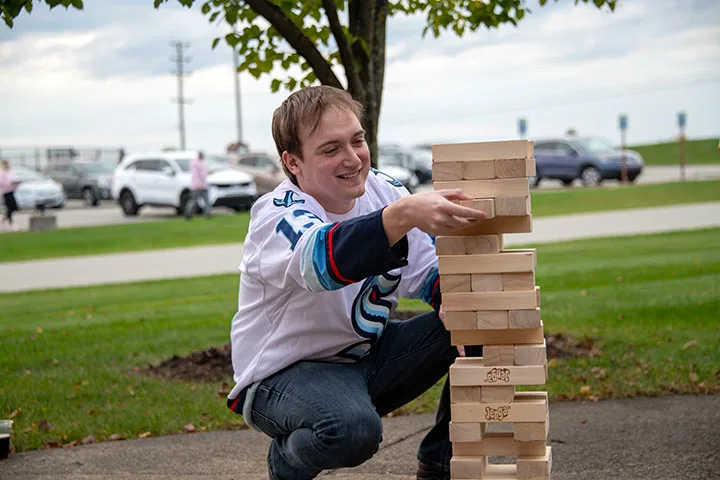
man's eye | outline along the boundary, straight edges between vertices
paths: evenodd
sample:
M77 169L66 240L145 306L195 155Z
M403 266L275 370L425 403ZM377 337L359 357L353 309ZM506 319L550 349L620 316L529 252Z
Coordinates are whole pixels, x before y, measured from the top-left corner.
M324 153L327 155L331 155L337 152L337 147L332 147L328 149L326 149Z
M365 143L365 139L361 137L362 138L355 139L353 143L357 145L361 145Z

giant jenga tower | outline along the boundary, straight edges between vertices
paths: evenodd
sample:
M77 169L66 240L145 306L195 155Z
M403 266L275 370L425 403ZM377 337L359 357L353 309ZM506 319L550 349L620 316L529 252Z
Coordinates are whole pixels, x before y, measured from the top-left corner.
M498 142L433 145L433 181L435 190L457 188L476 199L459 203L485 211L489 217L475 226L436 238L445 325L450 330L453 345L483 345L483 357L458 359L450 368L451 404L450 438L453 443L451 479L497 480L502 479L546 480L550 478L551 449L547 444L549 421L547 392L517 392L516 385L543 385L547 378L547 356L540 310L539 287L535 286L536 250L503 249L503 234L531 232L530 191L527 177L536 174L532 142L523 141ZM515 464L488 464L489 456L518 457ZM487 427L491 423L512 423L512 432L498 432L499 428Z

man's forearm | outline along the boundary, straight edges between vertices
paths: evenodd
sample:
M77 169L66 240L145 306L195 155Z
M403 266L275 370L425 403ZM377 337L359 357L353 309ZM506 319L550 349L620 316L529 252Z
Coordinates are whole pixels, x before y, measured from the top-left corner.
M383 226L390 246L394 245L404 237L413 227L403 200L403 198L387 206L383 211L382 216Z

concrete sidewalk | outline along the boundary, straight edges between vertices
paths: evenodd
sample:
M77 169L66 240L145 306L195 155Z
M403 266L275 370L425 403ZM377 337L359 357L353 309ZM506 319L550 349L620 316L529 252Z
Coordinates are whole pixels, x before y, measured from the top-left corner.
M554 403L550 405L551 429L548 443L553 449L552 480L695 480L717 478L720 468L720 395L709 396L676 396L600 402ZM254 480L267 479L265 458L269 439L259 433L243 430L193 434L112 442L61 449L35 451L13 455L0 462L0 480L171 480L206 480L215 479ZM366 463L356 468L325 472L321 475L340 480L413 480L416 467L415 452L424 434L433 423L433 415L417 415L384 419L384 441L379 452Z
M242 245L238 244L216 245L103 255L96 255L33 261L0 263L0 292L8 292L142 281L160 279L192 277L206 275L236 273L242 256ZM650 233L716 227L720 226L720 202L714 202L595 213L566 215L533 219L533 233L505 235L506 246L522 244L537 244L583 238Z

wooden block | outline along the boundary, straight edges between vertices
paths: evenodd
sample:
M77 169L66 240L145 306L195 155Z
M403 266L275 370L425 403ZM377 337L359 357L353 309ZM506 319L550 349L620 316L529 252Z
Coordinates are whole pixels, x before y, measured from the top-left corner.
M514 440L512 432L490 432L484 434L481 440L474 442L452 442L453 455L464 456L508 456L531 455L544 455L546 450L546 445L544 441L525 442L521 442Z
M538 344L544 342L544 335L542 321L541 326L536 328L526 329L511 329L505 330L499 329L457 330L451 332L451 345L506 345L513 344L517 345L532 344Z
M481 388L481 393L482 403L512 403L515 397L515 386L486 386L484 387L455 387L458 388Z
M471 291L474 292L503 291L503 274L497 273L490 274L471 274Z
M517 478L524 480L549 480L552 464L551 446L547 446L544 455L522 455L518 456L516 465L517 467Z
M439 163L433 162L432 167L432 181L455 181L463 179L463 164L460 162L453 162Z
M495 203L495 215L500 216L521 216L530 215L531 209L530 197L497 197Z
M515 351L515 345L489 345L483 347L483 365L488 366L515 365L514 361Z
M490 160L482 160L478 161L468 161L462 162L462 176L464 180L491 179L495 179L495 170L494 161Z
M476 311L476 324L473 329L487 330L494 329L509 329L509 317L507 311L499 310L494 311Z
M443 312L443 324L447 330L472 330L477 328L478 319L477 312L473 311L467 311L463 312Z
M456 423L451 421L449 425L449 437L451 442L480 442L486 434L486 423Z
M541 441L546 443L549 430L549 412L544 422L517 422L513 424L513 438L518 441L525 442Z
M541 385L545 383L546 379L544 366L499 366L469 365L461 363L456 363L450 366L450 384L454 386L489 386L530 385ZM531 419L526 421L540 421Z
M517 366L545 365L547 361L547 353L546 342L544 339L543 342L538 344L522 345L514 345L514 364Z
M478 160L491 160L509 158L533 158L533 149L532 142L525 140L512 140L510 141L480 142L467 143L437 144L432 145L433 162L473 161Z
M471 292L471 280L472 276L469 274L462 274L458 275L450 274L440 274L440 288L442 293L451 292Z
M483 476L481 480L517 480L516 471L516 465L512 464L490 464L486 469L484 478Z
M536 159L534 158L529 158L526 165L527 166L526 175L527 177L536 176L537 173L536 168Z
M525 216L497 216L491 219L482 220L473 226L449 232L445 235L452 236L470 236L494 234L517 233L528 233L532 232L532 215Z
M541 315L540 308L534 308L536 309L518 310L508 310L509 324L509 328L514 329L520 329L535 328L541 326Z
M437 255L462 255L466 254L466 240L463 238L451 236L437 236L435 239L436 251Z
M450 391L451 403L482 403L482 389L490 387L468 386L456 386L450 385ZM500 386L495 388L501 388Z
M536 300L536 301L538 308L541 304L540 295L540 286L535 286Z
M526 159L506 159L495 159L495 178L527 178L527 172L528 168Z
M462 423L466 422L471 423L479 421L491 423L539 422L546 418L548 413L547 401L540 399L526 399L516 398L513 403L504 403L488 404L484 403L476 404L451 404L451 416L453 422Z
M503 248L502 235L479 235L475 236L468 236L464 237L465 245L465 250L462 254L496 254L501 252ZM458 238L456 237L444 237L447 238Z
M535 267L535 253L528 251L515 252L513 251L505 251L501 253L491 254L455 255L438 255L438 269L441 275L456 274L477 274L500 273L523 272L532 272ZM532 287L526 291L533 291Z
M494 209L495 201L493 198L484 198L482 199L477 199L465 201L458 201L457 203L464 206L486 213L488 219L495 217L495 207Z
M537 252L535 248L527 248L525 249L504 249L499 253L517 253L515 254L524 253L532 253L533 255L534 263L534 267L537 268Z
M508 272L502 274L502 291L513 291L534 290L535 282L535 276L534 272Z
M472 456L468 457L452 456L450 463L451 479L480 479L484 478L486 468L488 464L488 459L484 456Z
M434 190L455 189L459 189L468 195L478 198L503 197L526 197L530 195L528 179L524 178L506 178L504 179L481 180L443 181L432 182Z
M523 309L535 309L538 305L538 295L536 291L510 291L508 292L469 292L447 293L442 295L443 307L446 312L455 311L486 310L508 310L512 308Z

